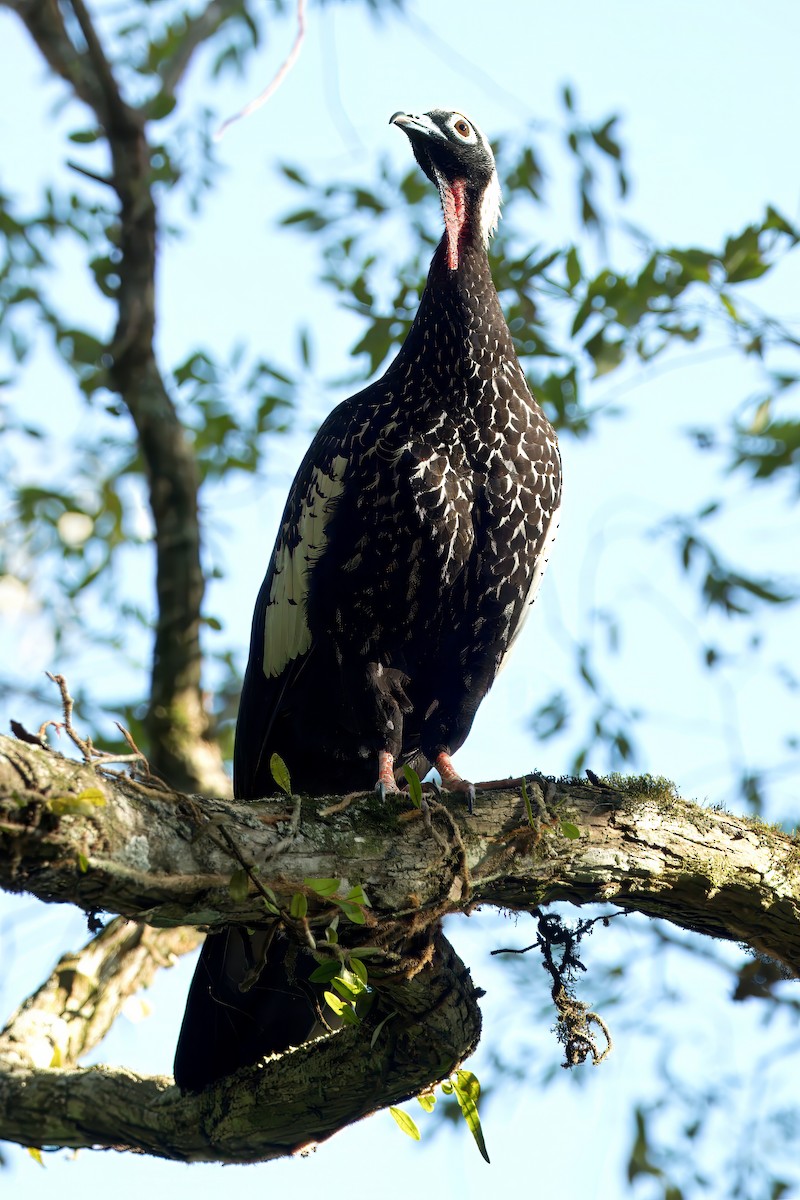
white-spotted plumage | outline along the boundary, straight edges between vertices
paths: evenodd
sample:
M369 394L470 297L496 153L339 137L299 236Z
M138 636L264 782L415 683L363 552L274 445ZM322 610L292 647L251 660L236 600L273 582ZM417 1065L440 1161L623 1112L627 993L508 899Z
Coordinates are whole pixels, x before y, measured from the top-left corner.
M490 275L485 245L499 213L499 187L490 145L471 120L455 110L435 109L421 116L397 113L392 120L408 134L419 164L440 192L446 232L435 254L416 319L396 359L382 378L332 411L312 443L291 487L272 558L256 604L234 754L234 792L240 798L257 798L275 790L270 766L276 753L287 763L294 790L319 793L394 786L396 769L409 762L420 772L435 763L446 788L471 792L451 761L518 634L538 588L556 528L560 494L560 461L554 432L527 387ZM197 1090L237 1068L316 1036L314 958L300 950L286 967L280 935L241 930L208 939L195 974L174 1069L179 1086Z
M500 190L489 142L468 117L454 110L435 109L423 115L396 114L393 120L409 136L416 158L440 193L446 226L414 324L401 350L383 377L333 411L314 440L294 482L253 623L253 650L245 683L236 744L236 788L238 796L261 795L270 788L269 761L275 751L285 759L297 788L355 788L373 783L379 754L417 763L453 752L464 742L476 710L516 641L540 584L557 526L560 491L560 461L555 434L529 391L491 280L485 246L499 215Z

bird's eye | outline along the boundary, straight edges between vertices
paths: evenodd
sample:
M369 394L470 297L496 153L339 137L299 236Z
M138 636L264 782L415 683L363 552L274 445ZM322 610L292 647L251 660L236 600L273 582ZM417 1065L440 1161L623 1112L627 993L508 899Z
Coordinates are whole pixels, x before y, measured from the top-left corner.
M467 121L462 118L456 121L454 125L454 128L457 133L463 137L468 137L471 133L471 128Z

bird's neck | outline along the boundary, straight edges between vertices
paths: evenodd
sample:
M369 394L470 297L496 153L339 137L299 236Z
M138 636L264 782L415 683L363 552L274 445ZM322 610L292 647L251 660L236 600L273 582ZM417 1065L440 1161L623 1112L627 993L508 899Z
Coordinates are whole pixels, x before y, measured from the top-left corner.
M492 279L485 245L479 230L468 224L462 232L459 244L457 266L451 268L451 246L447 231L434 254L417 316L393 366L401 370L411 361L415 362L431 376L445 375L451 378L475 376L471 363L486 362L488 338L495 358L517 358Z

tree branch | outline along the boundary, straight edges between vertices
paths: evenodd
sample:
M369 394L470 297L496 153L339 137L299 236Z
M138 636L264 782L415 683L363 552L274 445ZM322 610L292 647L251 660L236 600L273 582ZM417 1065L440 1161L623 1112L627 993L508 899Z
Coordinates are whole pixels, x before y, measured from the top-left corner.
M74 903L87 910L101 908L156 925L265 922L264 902L254 887L244 901L232 898L227 883L240 862L217 832L222 824L247 860L285 905L307 877L334 877L363 885L371 903L372 937L387 920L416 928L483 903L527 911L560 899L578 904L606 902L712 936L743 942L800 975L800 850L795 839L762 823L703 808L677 797L667 782L635 777L618 787L595 787L571 780L542 788L536 829L528 825L522 799L514 792L483 793L471 818L459 806L430 805L429 821L403 799L382 805L370 795L326 815L331 798L305 798L297 835L290 843L280 835L293 815L285 799L242 803L209 798L200 809L191 798L100 775L90 768L9 738L0 738L0 886L12 891L29 891L45 900ZM309 918L324 925L331 912L311 899ZM580 829L579 839L564 837L560 823L565 817ZM80 798L94 789L103 803ZM82 855L88 869L77 869Z
M186 927L159 931L118 918L111 922L78 953L64 955L47 981L13 1015L0 1036L0 1063L22 1067L74 1066L80 1058L103 1040L128 999L150 984L157 970L174 962L176 957L195 949L202 939L196 931Z
M350 1028L231 1077L198 1095L184 1097L167 1077L139 1077L125 1071L98 1067L85 1070L30 1070L0 1056L0 1138L38 1147L105 1147L137 1150L161 1157L189 1161L250 1162L278 1158L325 1139L363 1116L409 1097L449 1075L476 1046L481 1026L476 993L464 966L440 933L433 946L432 963L415 975L387 989L370 1027ZM370 1044L377 1021L391 1013L396 1014L379 1033L374 1047Z
M272 889L286 929L307 943L340 911L304 880L338 877L341 890L360 883L370 902L363 925L339 926L342 945L370 950L370 982L377 999L368 1021L246 1071L197 1096L182 1097L167 1078L139 1078L119 1069L40 1069L55 1046L65 1046L67 1062L100 1035L126 985L115 981L106 1016L73 1025L63 963L43 990L23 1006L0 1042L0 1137L38 1146L116 1146L184 1160L253 1161L288 1154L449 1075L477 1043L481 1018L470 977L440 932L440 917L486 904L529 911L556 900L613 903L702 933L743 942L800 975L800 860L797 842L774 828L682 801L668 783L646 777L590 786L577 781L531 780L533 825L516 791L482 793L474 816L431 800L423 810L410 810L404 797L382 805L374 796L340 800L304 798L300 813L284 799L242 804L214 798L205 802L106 774L30 744L0 737L0 887L91 909L103 908L156 925L262 924L274 918L264 907L264 886ZM289 916L290 899L298 890L308 897L308 914L300 921ZM243 862L251 878L248 896L228 884ZM77 999L86 991L90 1010L103 991L80 981ZM388 1015L389 1020L371 1047L372 1030ZM19 1049L30 1032L32 1050Z

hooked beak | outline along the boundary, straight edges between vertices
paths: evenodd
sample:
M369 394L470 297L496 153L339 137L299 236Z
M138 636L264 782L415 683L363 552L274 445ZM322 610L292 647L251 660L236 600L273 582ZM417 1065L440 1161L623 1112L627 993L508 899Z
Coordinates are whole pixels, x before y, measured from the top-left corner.
M398 111L390 117L389 124L397 125L409 136L419 134L430 137L434 136L446 140L443 133L427 114L415 115Z

